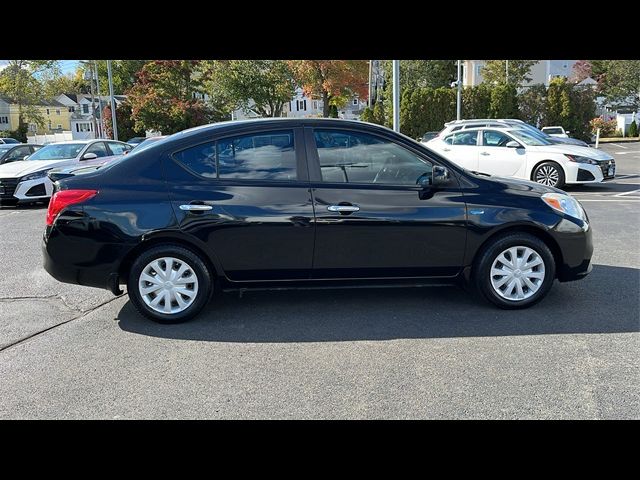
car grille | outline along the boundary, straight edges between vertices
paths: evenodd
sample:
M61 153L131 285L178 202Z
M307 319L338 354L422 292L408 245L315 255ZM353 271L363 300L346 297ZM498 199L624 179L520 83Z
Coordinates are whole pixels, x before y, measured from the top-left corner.
M601 169L603 176L605 179L614 178L615 172L615 160L608 160L604 161L599 161L599 166ZM614 175L608 175L608 170L610 166L614 166Z
M15 178L7 179L0 178L0 199L4 199L13 198L16 189L18 184L18 179Z

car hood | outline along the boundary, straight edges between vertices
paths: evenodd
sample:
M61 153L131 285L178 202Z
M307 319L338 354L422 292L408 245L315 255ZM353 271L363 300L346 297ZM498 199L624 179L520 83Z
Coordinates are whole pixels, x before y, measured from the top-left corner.
M566 154L585 157L597 160L611 160L613 157L607 153L601 150L589 147L585 147L581 146L564 144L565 145L555 144L556 145L534 146L527 147L527 150L544 153L557 154Z
M0 165L0 178L16 178L39 171L48 169L54 166L60 166L66 164L69 160L38 160L26 161L19 161L7 163Z
M550 141L551 141L555 144L567 144L584 146L585 144L586 143L581 140L569 137L561 137L551 136Z
M567 194L563 191L554 187L546 186L532 181L508 177L490 176L483 174L475 177L490 182L496 182L502 184L506 190L541 196L542 194L553 192Z
M85 168L90 167L98 167L110 162L121 157L120 155L116 156L112 156L102 157L90 160L75 161L71 162L66 162L63 164L52 169L52 172L72 172L76 170Z

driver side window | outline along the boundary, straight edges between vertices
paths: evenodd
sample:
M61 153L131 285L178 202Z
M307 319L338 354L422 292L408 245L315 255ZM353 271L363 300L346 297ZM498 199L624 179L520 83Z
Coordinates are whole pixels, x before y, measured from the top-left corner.
M398 145L385 139L362 133L339 130L315 130L314 133L319 159L323 182L385 184L415 186L420 178L426 176L431 176L432 164Z

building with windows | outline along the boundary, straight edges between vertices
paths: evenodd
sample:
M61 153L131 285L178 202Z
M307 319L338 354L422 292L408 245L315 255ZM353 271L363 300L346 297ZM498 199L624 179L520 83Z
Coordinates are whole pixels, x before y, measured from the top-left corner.
M74 140L102 138L101 131L101 119L102 111L110 102L110 96L99 96L95 95L92 100L91 95L85 94L69 94L65 93L58 96L56 100L65 106L70 114L70 129ZM113 95L117 106L126 100L126 95Z
M37 134L58 133L70 129L70 114L63 104L54 99L52 100L43 100L36 105L28 106L22 106L23 110L36 108L42 120L41 124L31 121L28 125L28 131L32 134ZM13 99L3 96L0 99L0 131L9 131L18 129L19 119L19 106Z
M561 77L568 78L571 76L573 67L577 60L540 60L532 66L529 74L532 80L521 86L528 86L536 84L542 84L548 86L552 78ZM477 86L483 82L482 69L486 63L486 60L464 60L462 66L463 86Z
M315 99L305 96L301 88L297 88L294 97L287 103L285 103L282 114L283 117L294 118L322 117L323 113L323 101L319 99ZM366 106L366 103L357 97L351 97L343 107L338 110L338 117L348 119L358 119L362 111ZM254 112L238 109L233 112L233 119L241 119L256 118L257 116Z

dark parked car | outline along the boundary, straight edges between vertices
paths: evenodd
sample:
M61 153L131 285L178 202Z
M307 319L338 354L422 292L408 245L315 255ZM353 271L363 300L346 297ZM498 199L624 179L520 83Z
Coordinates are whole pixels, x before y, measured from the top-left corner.
M3 144L17 144L21 142L13 138L7 137L0 137L0 145Z
M0 165L11 162L24 160L25 157L30 155L42 147L41 145L18 143L9 143L5 144L0 144Z
M121 293L120 284L126 284L131 301L142 314L161 323L181 322L194 316L206 305L214 289L278 288L361 284L421 284L465 281L488 300L501 308L525 308L544 298L556 278L563 282L582 278L591 271L592 233L586 213L575 199L560 190L527 181L491 177L459 168L421 144L379 125L330 119L271 119L220 123L183 131L138 152L134 152L94 172L58 181L49 207L43 245L45 269L60 281L110 289L115 294Z

